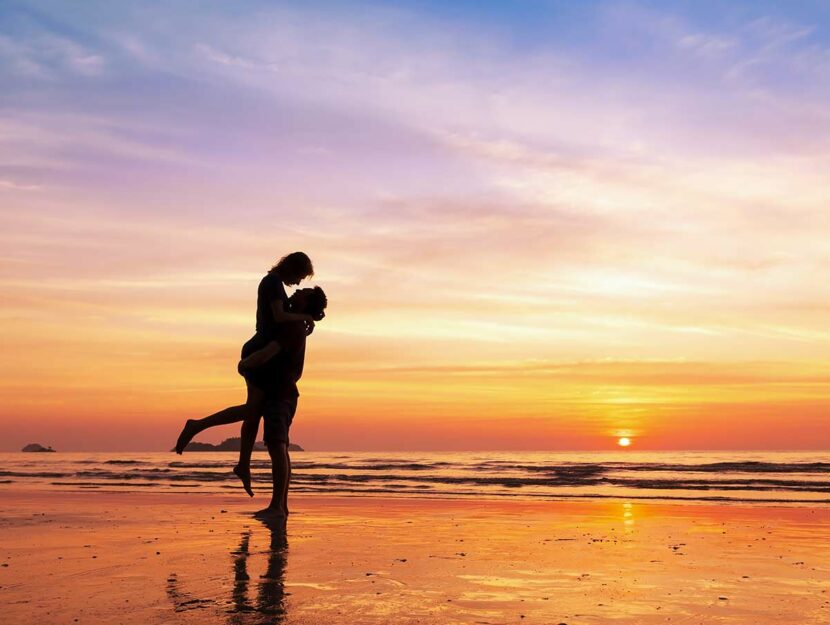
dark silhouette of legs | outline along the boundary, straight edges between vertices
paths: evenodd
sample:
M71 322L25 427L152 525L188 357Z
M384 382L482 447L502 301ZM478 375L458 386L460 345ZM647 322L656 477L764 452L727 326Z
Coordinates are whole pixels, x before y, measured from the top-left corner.
M277 625L284 622L286 615L285 592L285 579L287 560L287 540L284 522L270 523L264 522L271 532L270 548L268 553L267 566L265 573L261 576L257 595L256 608L260 614L267 615L274 620L265 621L270 624Z
M234 582L232 590L232 599L234 607L234 613L240 613L249 612L253 610L248 597L249 585L250 577L247 568L247 561L250 554L249 550L249 546L251 535L251 530L242 533L239 548L233 554L233 560Z
M241 442L238 464L233 469L233 471L241 481L246 492L252 497L254 496L251 484L250 462L253 449L255 443L259 425L260 415L258 414L254 417L249 417L244 420L240 430Z
M285 455L287 470L283 498L283 509L287 518L289 513L288 504L288 492L290 484L291 474L291 464L290 455L288 450L288 446L286 443L285 448Z
M181 454L189 442L198 434L208 428L243 421L249 418L258 418L261 413L264 396L263 392L255 386L247 384L247 399L245 404L229 407L201 419L188 419L179 436L175 447L176 453Z
M242 533L238 549L232 552L233 584L228 608L224 610L227 615L228 625L259 624L278 625L285 622L287 615L285 581L288 551L288 543L284 521L263 519L262 523L270 531L270 542L267 554L267 564L264 574L260 575L256 584L256 598L251 600L251 576L248 569L252 531L248 530ZM221 605L225 603L209 599L200 599L181 590L178 576L172 572L167 581L167 593L176 613Z
M264 519L286 519L287 511L284 506L287 494L289 466L286 442L268 442L268 449L272 464L272 479L273 483L272 498L268 507L256 513L256 517Z

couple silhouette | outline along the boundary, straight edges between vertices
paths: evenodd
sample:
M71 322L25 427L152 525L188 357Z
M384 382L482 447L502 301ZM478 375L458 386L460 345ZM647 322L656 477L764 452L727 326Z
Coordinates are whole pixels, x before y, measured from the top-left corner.
M264 438L272 463L272 498L269 506L254 515L260 518L274 520L285 520L289 514L287 498L291 472L289 446L289 430L295 414L299 395L297 384L303 373L306 339L313 331L316 322L324 318L327 305L326 295L319 286L298 289L288 298L285 286L295 286L313 275L313 264L304 252L295 252L282 257L261 280L257 291L256 332L243 346L237 370L246 380L247 396L245 404L229 407L201 419L187 419L174 449L180 455L196 435L211 427L241 422L241 445L237 465L232 469L248 494L252 496L250 461L261 419L264 423Z

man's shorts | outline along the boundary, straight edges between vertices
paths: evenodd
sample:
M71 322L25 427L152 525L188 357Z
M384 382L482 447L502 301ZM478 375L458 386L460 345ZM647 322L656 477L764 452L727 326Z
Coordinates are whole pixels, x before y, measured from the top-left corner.
M297 399L266 399L263 410L264 432L264 440L266 444L277 443L283 443L287 444L289 441L289 431L297 406Z

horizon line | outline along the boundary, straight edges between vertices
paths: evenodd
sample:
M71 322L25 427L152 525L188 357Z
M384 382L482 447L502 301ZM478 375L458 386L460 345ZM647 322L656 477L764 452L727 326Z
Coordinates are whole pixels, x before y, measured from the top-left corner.
M613 452L630 453L643 452L656 453L691 452L722 453L734 453L738 452L813 453L825 452L830 454L830 448L774 449L753 448L749 449L709 449L699 448L677 449L634 449L629 447L614 449L460 449L366 449L362 450L348 449L303 449L302 452L321 453L608 453ZM0 450L0 453L176 453L172 450L157 449L135 450L111 449L82 450L76 449L55 449L51 452L24 452L20 449ZM191 451L187 453L238 453L235 451L205 450L203 451ZM254 449L253 452L267 453L266 450ZM301 446L299 443L292 443Z

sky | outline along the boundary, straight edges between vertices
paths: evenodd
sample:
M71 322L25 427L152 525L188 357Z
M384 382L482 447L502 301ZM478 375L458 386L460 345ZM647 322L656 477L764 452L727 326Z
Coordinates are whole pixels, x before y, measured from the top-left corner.
M310 338L293 441L314 450L610 450L625 435L636 449L829 449L830 437L830 5L820 1L342 2L10 2L0 6L0 449L13 450L34 441L65 450L163 450L171 447L183 422L244 401L244 382L235 372L240 347L253 333L256 284L280 255L296 250L308 252L329 299L329 313ZM229 426L202 436L213 442L235 434Z

